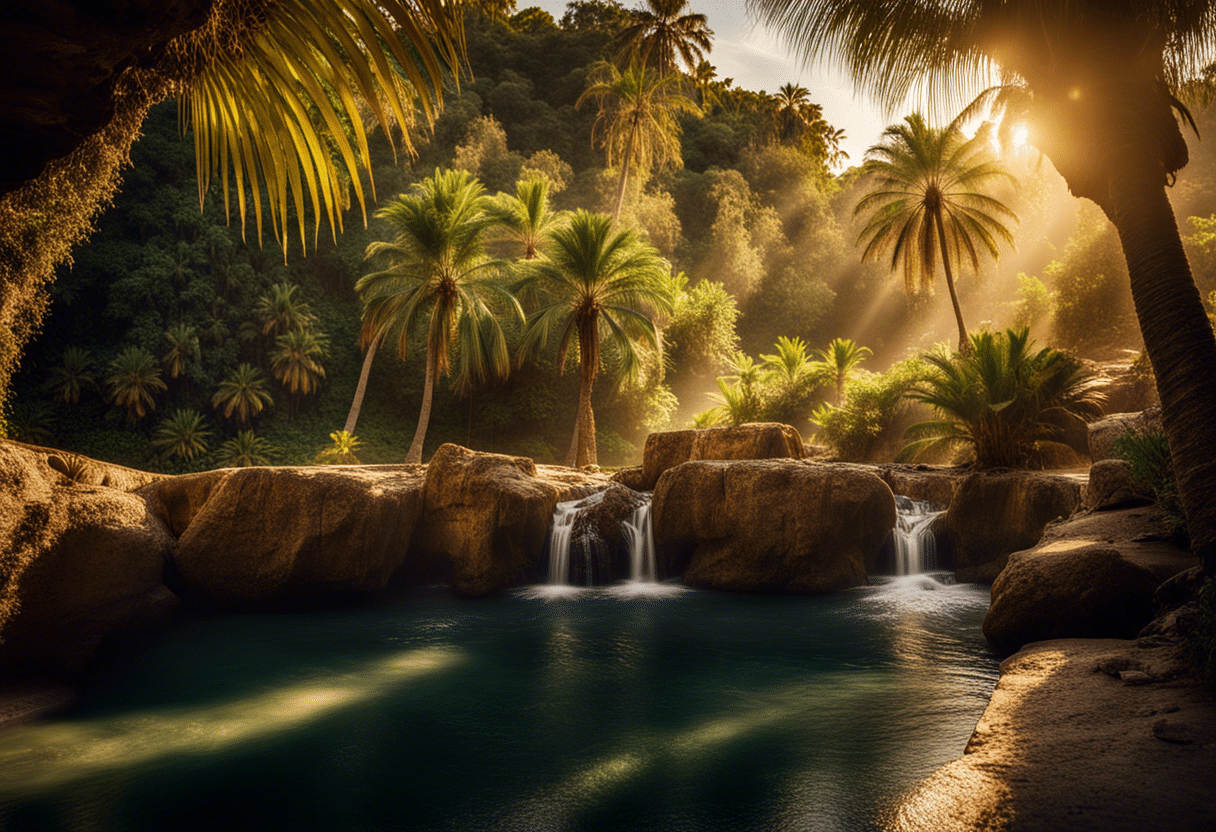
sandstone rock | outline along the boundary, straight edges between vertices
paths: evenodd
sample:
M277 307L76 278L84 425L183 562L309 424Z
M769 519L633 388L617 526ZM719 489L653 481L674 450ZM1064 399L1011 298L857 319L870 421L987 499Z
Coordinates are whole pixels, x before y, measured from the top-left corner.
M791 426L777 423L751 423L738 426L654 433L648 436L644 450L641 480L635 490L652 490L663 472L689 460L752 460L776 458L803 459L804 451L801 436Z
M143 488L140 493L179 539L172 558L175 569L173 587L186 599L207 605L234 608L256 608L319 602L373 593L384 588L403 564L421 507L423 480L422 466L316 466L308 467L227 469L175 478Z
M173 539L138 496L106 487L69 485L47 465L44 455L10 443L0 443L0 554L0 668L9 673L43 673L57 676L74 674L82 670L106 638L155 620L176 602L161 581Z
M412 552L441 565L450 577L453 590L464 595L486 595L539 578L546 571L543 555L555 504L587 495L608 485L607 477L563 469L540 469L528 458L476 452L447 443L436 451L426 469L423 511Z
M623 468L614 473L610 478L611 482L618 483L631 490L636 491L643 491L652 490L653 484L650 489L644 487L645 482L644 471L640 465L635 467Z
M1130 463L1121 459L1102 459L1091 465L1083 503L1084 508L1091 510L1100 510L1126 506L1134 504L1142 505L1153 501L1139 490L1132 481Z
M874 474L844 467L778 460L725 462L691 461L663 474L654 493L653 519L660 578L682 573L686 584L713 588L759 592L824 593L866 583L866 561L877 557L895 521L894 499L889 488Z
M872 467L875 472L891 489L894 494L906 496L916 501L925 502L944 509L952 502L955 490L962 481L970 472L966 469L942 466L898 464L882 464Z
M1206 686L1198 679L1180 679L1170 684L1130 687L1092 668L1110 658L1133 656L1136 662L1156 663L1161 649L1143 649L1133 641L1068 639L1033 643L1002 663L999 683L962 756L944 766L902 798L882 827L893 832L1057 832L1061 830L1102 830L1106 832L1170 832L1216 828L1216 805L1211 796L1216 777L1211 764L1216 732L1216 704Z
M948 510L934 522L939 562L955 571L960 582L991 582L1004 566L1009 554L1036 545L1049 521L1070 516L1080 505L1081 482L1062 476L1020 471L986 471L971 473L960 482Z
M1151 512L1128 510L1078 516L1052 527L1035 548L1013 554L992 587L992 603L983 625L984 634L997 652L1005 655L1030 642L1052 638L1091 637L1134 637L1152 619L1154 593L1161 582L1197 563L1195 557L1165 541L1143 539L1152 526Z
M1056 432L1050 442L1040 443L1049 447L1050 451L1043 453L1040 460L1042 468L1047 469L1073 467L1089 463L1091 453L1088 424L1084 419L1066 411L1059 410L1046 412L1040 417L1043 422L1052 426ZM1072 452L1069 453L1055 446L1063 446Z
M1118 437L1129 430L1146 431L1162 430L1160 407L1153 407L1140 412L1112 414L1089 424L1089 441L1093 461L1112 458L1114 444Z

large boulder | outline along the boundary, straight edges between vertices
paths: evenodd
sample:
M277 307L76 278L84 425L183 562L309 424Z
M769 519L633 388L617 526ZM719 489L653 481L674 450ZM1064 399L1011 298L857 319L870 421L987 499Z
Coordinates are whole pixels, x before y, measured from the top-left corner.
M568 582L575 585L605 585L630 577L631 570L629 542L624 532L623 523L631 519L639 507L648 501L647 496L615 483L604 490L582 499L573 508L577 509L570 529L568 569Z
M173 553L173 587L187 600L211 606L257 608L322 602L373 593L384 588L404 562L422 503L423 471L421 466L314 466L308 467L227 469L179 477L147 486L139 492L178 539Z
M875 474L846 467L781 460L724 462L692 461L671 469L661 477L654 492L653 523L660 578L680 574L688 585L754 592L824 593L866 583L866 562L877 558L895 521L894 496Z
M1089 510L1100 510L1152 502L1151 497L1138 488L1132 479L1130 462L1120 459L1104 459L1096 462L1091 466L1084 494L1084 507Z
M149 513L142 498L113 488L74 484L49 466L46 453L16 443L0 443L0 668L6 674L26 673L65 676L80 672L108 637L152 624L177 603L163 583L165 565L173 540L159 519Z
M985 471L971 473L960 482L948 509L933 524L939 561L944 567L953 569L960 582L991 582L1004 567L1009 555L1036 545L1049 521L1070 517L1081 504L1081 480L1071 477L1021 471Z
M753 460L779 458L803 459L805 453L801 437L793 427L778 423L749 423L743 425L695 430L670 431L650 434L645 444L641 478L636 484L639 490L652 490L664 472L684 462L694 460Z
M905 496L917 501L929 503L943 509L951 503L956 489L970 471L964 468L921 464L899 464L890 463L870 466L858 466L864 469L874 471L891 489L894 494Z
M1040 542L1032 549L1012 554L992 586L992 603L983 625L984 634L997 652L1006 655L1030 642L1053 638L1131 638L1153 618L1154 593L1162 582L1199 563L1189 552L1157 538L1161 530L1154 511L1144 508L1080 515L1049 527Z
M608 486L607 477L564 469L539 468L528 458L476 452L450 443L437 449L426 469L423 512L412 550L418 555L443 567L456 593L473 596L486 595L533 581L545 573L544 552L555 504L584 496Z
M1130 431L1148 432L1162 430L1160 407L1153 407L1140 412L1114 413L1089 424L1089 441L1092 460L1097 461L1113 457L1113 448L1116 441L1123 434Z

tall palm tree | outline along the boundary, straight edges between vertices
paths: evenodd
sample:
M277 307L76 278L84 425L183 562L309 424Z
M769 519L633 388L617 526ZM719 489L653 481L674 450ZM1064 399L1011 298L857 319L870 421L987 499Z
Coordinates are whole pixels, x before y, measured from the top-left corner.
M170 379L175 379L184 373L188 362L199 355L199 339L195 327L185 324L175 324L166 331L165 335L170 347L162 357L162 363Z
M824 349L815 351L818 360L822 365L824 376L832 381L835 387L837 404L843 405L845 400L845 386L849 376L859 363L873 354L869 348L858 345L850 339L838 337L832 340Z
M126 411L127 421L132 423L141 419L149 412L155 409L155 394L168 388L162 379L156 358L149 351L137 346L128 346L109 364L110 372L106 379L111 401Z
M822 108L811 101L809 90L801 85L786 83L780 87L778 93L772 97L773 117L775 122L779 139L784 142L798 142L805 132L822 119Z
M202 415L192 408L184 408L176 410L160 423L152 439L152 446L170 456L189 460L207 451L207 440L211 432L206 429Z
M721 91L726 85L717 78L717 69L706 60L702 59L696 65L689 74L692 85L697 95L701 110L704 115L709 115L721 99Z
M436 171L433 176L414 186L410 193L390 200L375 216L387 222L394 236L391 241L374 242L367 247L367 258L386 257L389 268L360 277L355 287L363 299L363 341L369 345L394 328L398 328L398 352L404 359L410 338L424 329L426 333L426 364L423 395L417 427L405 461L420 464L436 377L454 374L457 386L465 388L494 376L506 376L510 367L510 355L498 315L506 314L522 318L522 309L501 278L506 264L488 257L484 247L495 220L482 186L465 171ZM453 369L452 348L457 346L458 362Z
M240 430L235 437L224 442L219 448L217 464L222 467L246 467L270 464L270 456L274 451L273 446L266 440L258 436L251 430Z
M750 5L811 56L842 59L857 80L890 106L904 99L917 83L960 101L959 80L985 77L999 69L1004 84L990 98L1027 122L1029 142L1049 157L1074 194L1095 200L1116 227L1127 262L1133 299L1146 349L1155 374L1165 428L1194 552L1202 557L1208 574L1216 573L1216 477L1211 437L1216 436L1216 341L1195 285L1165 188L1189 158L1175 111L1180 105L1173 93L1211 64L1216 43L1215 0L1029 2L998 0L911 0L879 4L863 0L750 0Z
M709 30L706 15L689 11L689 0L646 0L644 7L629 12L629 23L616 37L620 46L617 58L619 65L626 66L635 61L645 66L653 66L662 74L669 74L677 68L678 57L690 71L712 50L713 31Z
M221 412L225 419L231 419L235 412L239 425L246 426L251 418L273 404L273 400L262 372L247 362L241 362L219 385L211 400L212 406Z
M683 112L696 113L698 106L681 91L677 74L661 74L636 62L622 71L610 62L599 62L589 75L588 86L577 101L576 107L591 99L600 109L593 127L593 137L605 150L607 164L620 170L613 220L619 220L631 168L637 167L646 177L652 168L667 165L679 167L682 163L678 115Z
M294 329L276 338L276 347L270 356L272 374L287 390L292 399L313 394L319 389L321 379L325 378L325 371L321 361L325 354L327 342L324 336L311 329Z
M514 195L502 194L491 204L489 210L501 226L505 237L518 245L525 260L536 259L541 243L561 219L560 215L549 211L549 181L542 177L519 181Z
M80 347L70 346L64 349L62 363L50 369L50 377L47 382L47 388L55 401L70 404L78 403L83 392L89 388L97 389L97 385L92 369L92 357L88 350Z
M618 377L631 381L636 378L642 361L638 348L639 342L659 350L660 345L653 315L670 315L673 308L669 264L631 229L615 229L612 218L580 210L574 214L569 225L556 229L544 247L544 257L533 262L520 286L521 295L540 304L528 317L521 347L523 353L542 349L554 332L558 334L557 365L563 370L571 345L577 345L580 370L579 400L574 442L565 464L579 467L598 463L591 395L601 363L601 343L607 343L618 360Z
M907 292L930 291L939 261L942 265L958 329L960 351L966 353L971 347L955 288L954 267L964 256L978 269L980 247L995 259L999 255L998 238L1012 245L1012 236L1002 219L1017 219L1012 210L985 190L993 180L1014 180L993 157L988 141L979 136L967 141L955 127L931 128L917 112L885 130L880 143L869 148L862 172L869 178L867 193L855 206L854 215L867 215L857 243L865 243L862 260L876 259L891 251L891 270L902 265Z

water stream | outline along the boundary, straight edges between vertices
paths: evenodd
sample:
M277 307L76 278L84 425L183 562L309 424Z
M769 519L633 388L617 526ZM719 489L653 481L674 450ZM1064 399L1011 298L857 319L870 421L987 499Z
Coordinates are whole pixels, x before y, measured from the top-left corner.
M903 495L896 495L897 519L892 533L894 542L896 575L915 575L937 569L935 539L931 526L934 519L943 512L927 502L917 501Z

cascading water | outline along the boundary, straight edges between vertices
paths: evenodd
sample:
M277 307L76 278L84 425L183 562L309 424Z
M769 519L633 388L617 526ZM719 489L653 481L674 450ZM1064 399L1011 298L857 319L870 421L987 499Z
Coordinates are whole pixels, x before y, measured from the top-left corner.
M931 528L932 520L942 513L927 502L916 501L901 495L895 495L897 512L896 525L892 532L894 543L896 571L898 575L909 575L923 573L936 567L935 539Z
M655 582L657 575L651 516L651 494L645 492L643 501L638 505L629 519L622 521L622 531L629 549L630 557L631 580L637 582Z
M550 536L550 556L548 580L550 584L565 585L569 583L571 542L575 521L580 511L603 500L606 491L601 491L582 498L558 503L555 507Z

